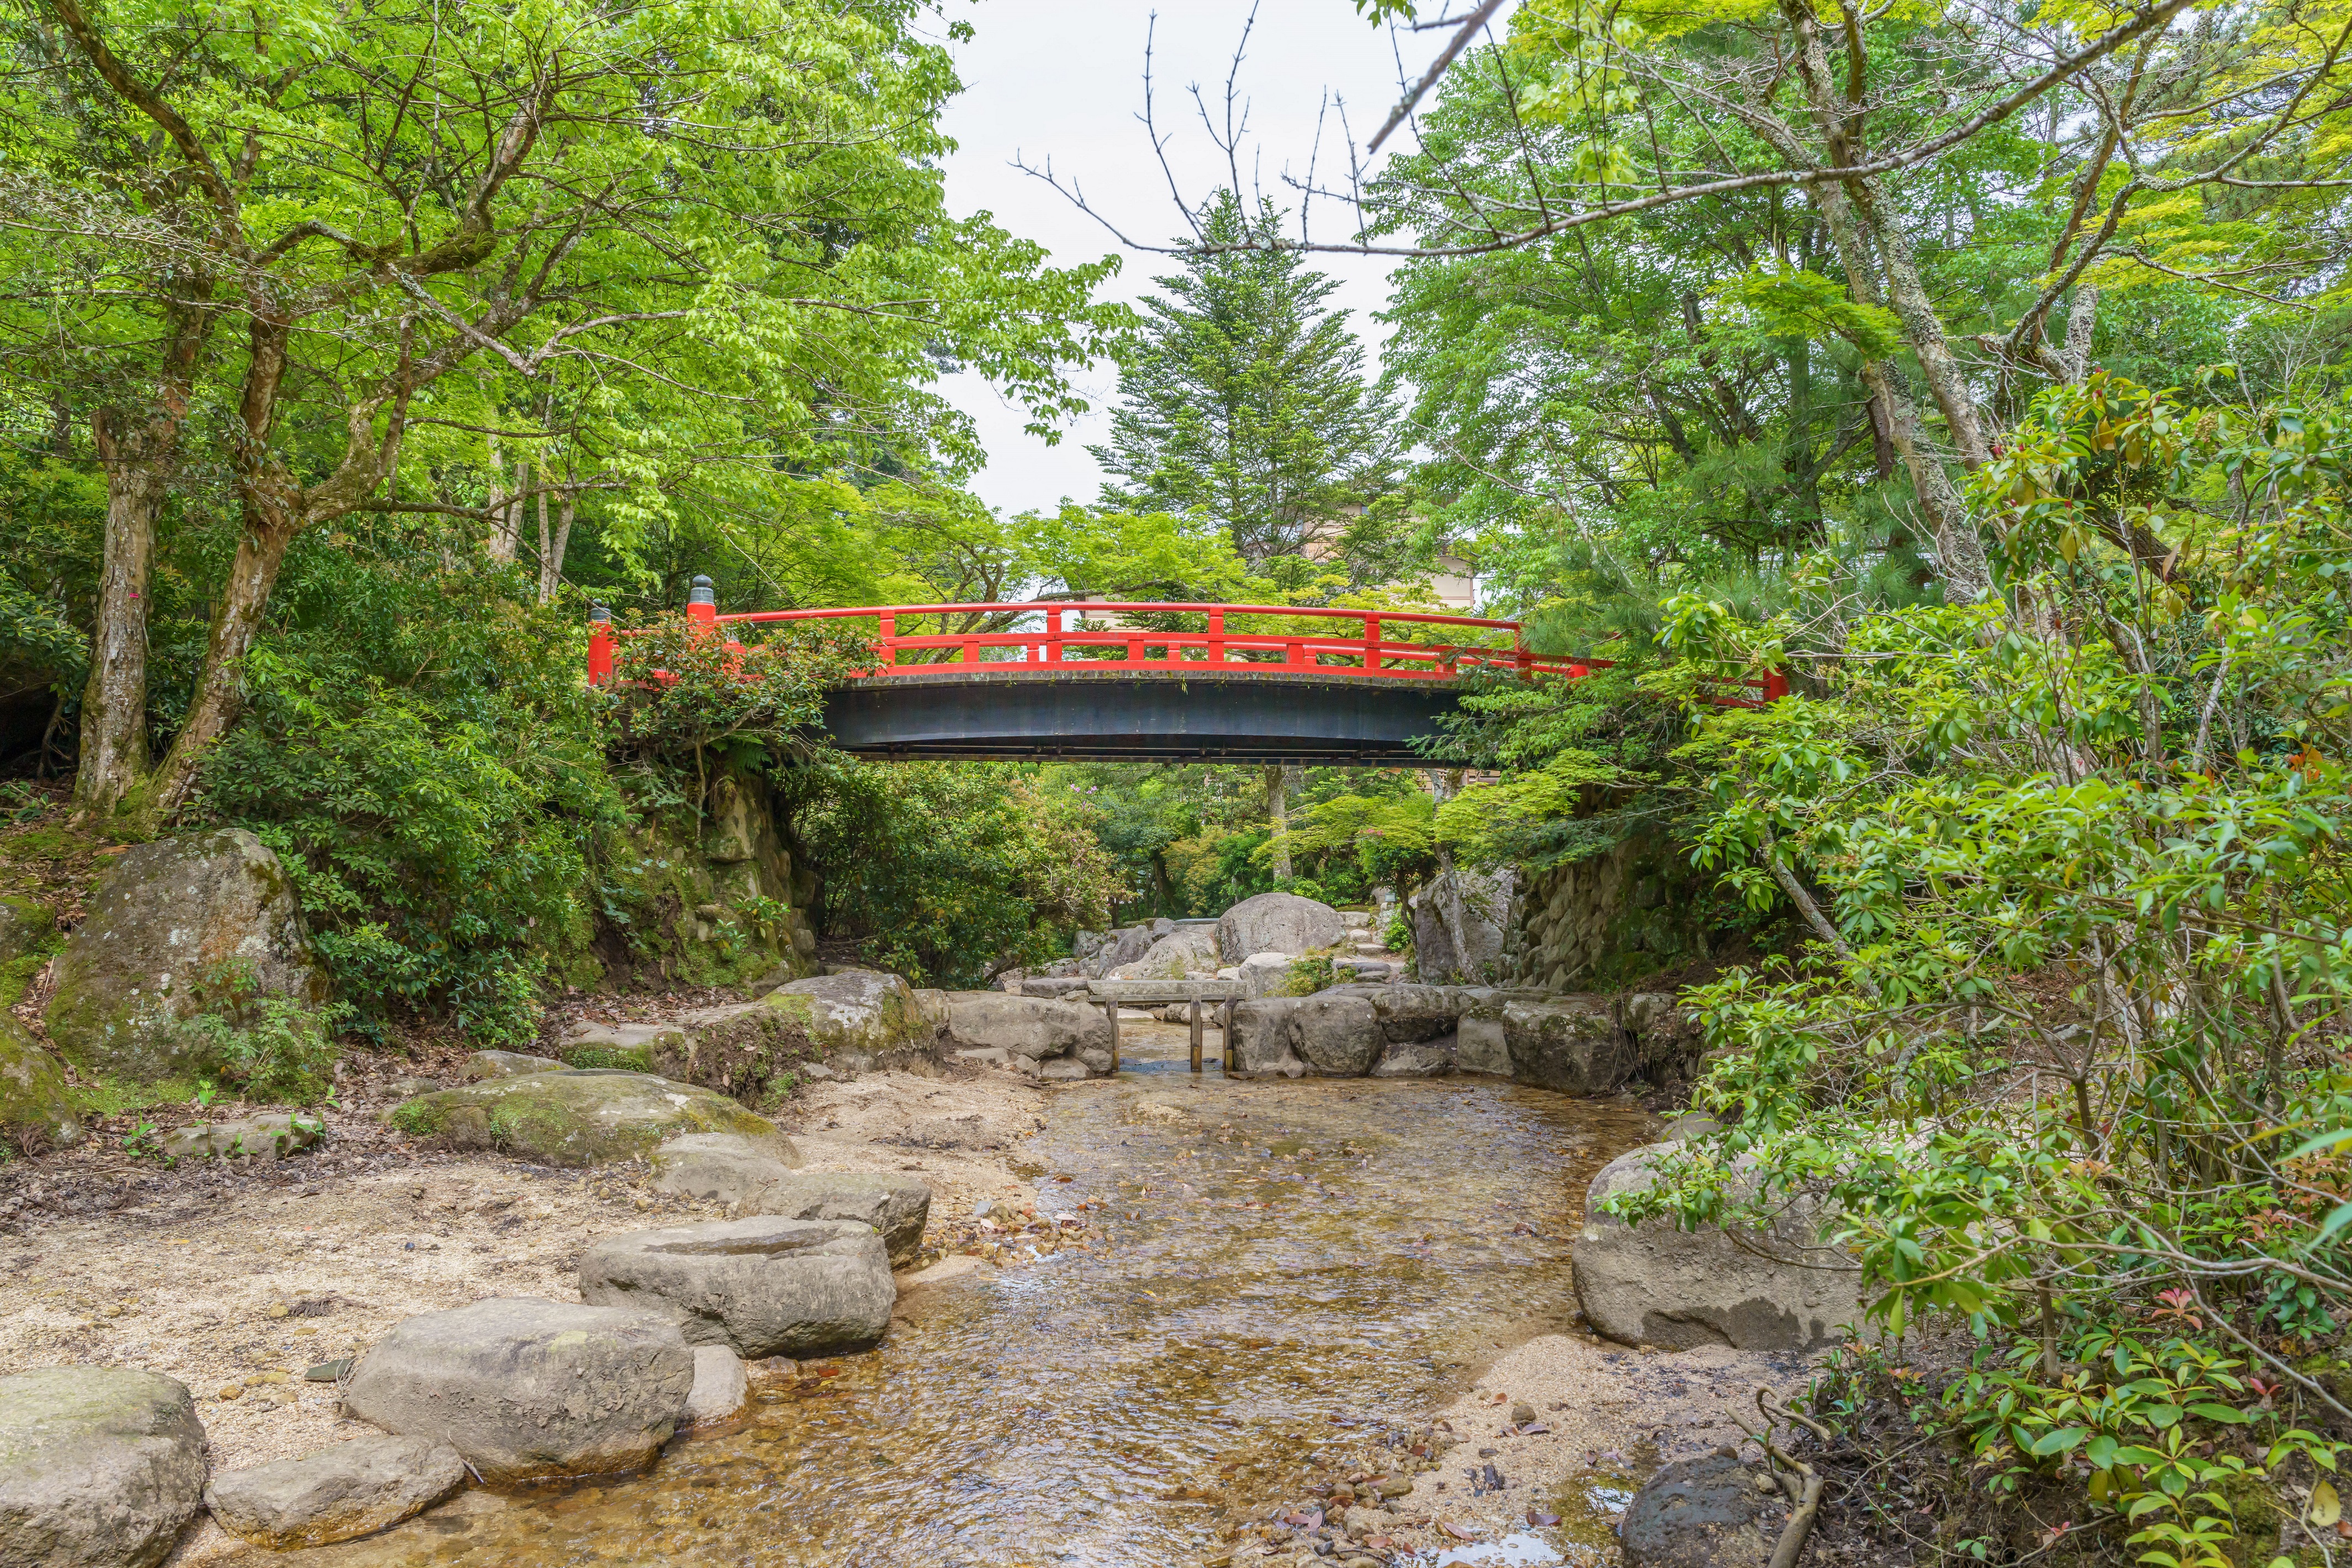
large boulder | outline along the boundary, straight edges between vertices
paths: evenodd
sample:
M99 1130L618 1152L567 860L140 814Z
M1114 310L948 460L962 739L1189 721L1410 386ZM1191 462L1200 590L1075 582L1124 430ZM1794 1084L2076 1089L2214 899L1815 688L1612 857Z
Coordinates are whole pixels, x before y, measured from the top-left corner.
M1641 1488L1628 1506L1620 1531L1624 1568L1764 1568L1771 1558L1783 1521L1786 1501L1776 1485L1768 1491L1758 1479L1770 1479L1730 1455L1718 1453L1675 1462L1661 1469Z
M191 1075L207 1066L176 1024L236 994L287 997L310 1006L327 1000L327 981L310 956L294 891L276 855L249 831L232 829L171 838L132 848L116 860L82 922L56 960L55 988L42 1018L50 1040L61 1054L84 1071L142 1083Z
M1242 988L1244 999L1253 1000L1288 994L1291 967L1296 960L1294 955L1279 952L1266 952L1251 956L1237 966L1235 977Z
M1279 1075L1294 1078L1305 1076L1310 1068L1295 1051L1292 1024L1306 998L1268 998L1239 1003L1233 1012L1233 1070L1238 1076Z
M728 1134L691 1134L665 1143L649 1156L654 1175L648 1185L656 1190L723 1204L752 1206L759 1192L791 1175L791 1169L772 1144Z
M1790 1203L1770 1231L1731 1236L1713 1225L1685 1232L1663 1216L1632 1228L1601 1208L1613 1194L1648 1189L1655 1179L1655 1161L1673 1143L1636 1148L1602 1167L1588 1189L1585 1225L1571 1249L1576 1290L1587 1318L1601 1334L1621 1343L1677 1350L1715 1343L1743 1350L1809 1350L1842 1337L1842 1327L1860 1315L1859 1270L1844 1251L1820 1244L1821 1209L1808 1200Z
M42 1369L0 1378L0 1568L146 1568L162 1562L201 1503L205 1477L204 1434L188 1388L172 1378L131 1368L77 1366Z
M1171 980L1188 978L1213 978L1220 964L1220 929L1204 925L1182 925L1159 939L1140 957L1108 969L1102 977L1109 979Z
M1414 936L1415 965L1423 979L1433 983L1475 984L1493 978L1502 953L1517 873L1507 865L1486 873L1460 868L1441 874L1406 901Z
M498 1078L419 1096L391 1109L384 1120L403 1131L454 1149L494 1149L539 1164L577 1167L599 1166L646 1155L669 1139L693 1134L729 1134L751 1139L785 1158L791 1148L773 1124L721 1093L645 1073L606 1069L583 1069Z
M1292 1031L1296 1052L1318 1073L1328 1076L1356 1076L1367 1073L1381 1056L1383 1043L1377 1010L1368 998L1328 990L1303 998L1293 1018Z
M991 991L946 992L947 1032L955 1042L971 1048L994 1048L1034 1061L1070 1055L1083 1051L1098 1050L1107 1053L1111 1046L1111 1024L1099 1009L1078 1002Z
M1511 1000L1501 1006L1502 1030L1515 1081L1574 1095L1598 1095L1614 1091L1632 1074L1637 1061L1632 1039L1619 1027L1610 1005L1597 998L1562 998L1548 1000Z
M70 1099L61 1067L5 1009L0 1007L0 1145L27 1155L79 1143L85 1131Z
M1115 929L1081 946L1079 969L1089 978L1102 978L1113 969L1141 958L1161 936L1175 929L1173 922L1162 921Z
M496 1298L404 1320L360 1359L343 1393L345 1412L392 1433L446 1441L455 1447L483 1480L493 1483L643 1470L678 1427L694 1379L693 1352L670 1316L641 1311L518 1298Z
M896 1294L882 1236L871 1226L851 1222L795 1220L765 1216L620 1235L593 1245L579 1265L580 1291L584 1301L662 1312L677 1321L687 1339L695 1344L724 1343L745 1359L827 1354L872 1345L886 1330Z
M221 1527L247 1541L278 1551L324 1545L368 1534L409 1518L457 1492L467 1479L465 1462L454 1446L430 1438L385 1435L355 1438L302 1456L212 1475L204 1500Z
M57 937L55 910L28 897L0 894L0 1009L18 1002Z
M874 1059L894 1050L928 1046L936 1037L937 1024L902 977L881 971L854 969L791 982L768 993L760 1005L799 1027L822 1054L854 1053Z
M1351 983L1328 988L1318 995L1356 997L1371 1003L1381 1040L1393 1042L1412 1042L1434 1040L1455 1030L1457 1016L1462 1007L1462 993L1437 986Z
M1254 896L1228 908L1218 921L1219 944L1224 963L1237 965L1258 953L1277 952L1297 955L1339 945L1347 939L1348 928L1339 913L1328 905L1288 893L1274 892Z

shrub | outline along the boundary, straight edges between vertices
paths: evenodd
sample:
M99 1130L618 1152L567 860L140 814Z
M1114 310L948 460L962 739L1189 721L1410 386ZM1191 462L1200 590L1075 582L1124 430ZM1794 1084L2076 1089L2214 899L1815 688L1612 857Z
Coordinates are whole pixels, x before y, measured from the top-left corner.
M179 1049L195 1061L200 1071L213 1073L235 1086L243 1099L308 1105L327 1096L340 1051L332 1037L351 1010L341 1003L315 1010L283 998L266 997L241 1006L233 1013L201 1013L174 1026Z
M288 623L247 659L248 711L208 760L205 800L220 818L249 826L286 859L323 962L364 1028L400 1009L446 1009L477 1040L523 1043L535 1030L538 983L549 949L585 946L599 845L625 818L625 805L604 761L601 716L607 699L583 687L579 628L551 611L514 601L507 576L413 559L396 538L355 555L334 552L322 538L276 601Z
M1093 813L1073 795L1041 793L1019 768L968 764L866 764L833 760L787 772L778 780L798 840L824 875L824 929L829 936L855 940L863 957L927 984L953 988L979 988L1011 967L1045 962L1066 948L1072 928L1107 925L1116 867L1095 835Z

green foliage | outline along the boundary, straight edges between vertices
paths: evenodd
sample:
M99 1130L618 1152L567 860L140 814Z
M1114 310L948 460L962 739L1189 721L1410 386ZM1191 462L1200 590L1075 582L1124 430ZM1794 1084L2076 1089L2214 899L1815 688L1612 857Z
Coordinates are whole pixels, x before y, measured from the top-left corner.
M821 743L824 689L877 663L879 653L866 634L847 622L788 622L776 635L746 645L681 612L620 635L613 682L620 694L615 738L618 748L648 758L690 757L696 780L691 802L698 815L712 784L711 752L782 759L798 747Z
M1278 841L1286 844L1295 865L1321 867L1318 883L1295 884L1289 891L1321 899L1323 881L1330 883L1340 902L1357 902L1375 884L1409 889L1435 873L1436 809L1433 797L1416 789L1406 792L1372 797L1350 793L1309 802L1293 817L1295 825ZM1276 841L1271 840L1251 852L1270 861Z
M75 693L88 668L88 638L75 621L85 613L94 585L98 539L105 511L105 486L98 476L57 459L33 460L0 444L0 681L43 680L65 695Z
M220 817L251 826L287 860L322 961L363 1020L381 1021L398 1009L441 1009L484 1043L521 1043L536 1033L537 981L551 948L586 942L598 843L625 820L625 806L604 760L600 718L606 698L583 689L578 625L503 597L496 573L433 573L397 536L362 538L373 549L349 554L327 538L296 554L278 635L248 661L247 716L216 749L205 777L205 803Z
M283 997L255 997L227 1010L200 1013L173 1025L173 1050L235 1087L241 1098L267 1103L307 1105L323 1099L331 1090L332 1069L341 1053L333 1037L349 1018L349 1009L340 1004L315 1010Z
M1107 925L1114 873L1096 836L1097 814L1066 792L1042 790L1026 769L971 764L859 764L843 758L791 769L778 779L794 838L825 872L824 927L829 936L852 939L865 959L940 988L979 988L1007 968L1041 964L1066 951L1075 929Z
M1287 967L1281 988L1276 994L1288 997L1311 996L1333 985L1336 979L1332 952L1318 952L1305 955L1294 959Z
M1166 294L1145 299L1146 321L1139 338L1121 354L1120 399L1106 444L1089 449L1118 483L1105 486L1104 504L1139 510L1200 514L1225 530L1241 558L1254 564L1297 553L1306 542L1349 528L1348 515L1392 486L1399 446L1394 413L1363 383L1363 348L1347 327L1346 313L1323 307L1337 281L1307 270L1297 251L1278 246L1280 214L1268 204L1253 216L1234 192L1214 196L1192 219L1197 239L1181 252L1184 271L1155 279Z
M1895 1333L1929 1317L1966 1324L1998 1354L1949 1390L1947 1405L1998 1485L2087 1466L2098 1506L2120 1514L2142 1561L2170 1568L2227 1560L2236 1479L2294 1459L2333 1469L2336 1446L2246 1402L2351 1311L2351 1080L2341 1054L2352 951L2352 892L2339 848L2352 826L2352 643L2341 581L2351 530L2343 417L2333 410L2197 411L2106 377L2049 392L1973 487L2012 597L1963 608L1872 609L1802 562L1791 575L1811 597L1790 614L1757 627L1694 599L1669 607L1669 637L1693 679L1801 653L1828 695L1744 712L1700 713L1679 763L1708 775L1695 853L1757 907L1794 903L1818 940L1810 963L1728 975L1688 992L1712 1050L1699 1100L1727 1124L1676 1149L1657 1188L1611 1201L1623 1215L1756 1219L1801 1191L1834 1204L1835 1239L1861 1265L1871 1314ZM2216 1429L2278 1424L2265 1450L2217 1447Z

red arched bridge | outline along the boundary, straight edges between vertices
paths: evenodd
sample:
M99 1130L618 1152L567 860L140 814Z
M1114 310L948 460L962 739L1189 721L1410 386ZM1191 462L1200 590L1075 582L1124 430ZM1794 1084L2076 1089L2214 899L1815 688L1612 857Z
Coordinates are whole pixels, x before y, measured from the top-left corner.
M873 758L1040 758L1413 765L1442 764L1428 739L1444 734L1438 719L1454 709L1464 675L1486 671L1509 678L1579 678L1609 662L1535 656L1517 622L1412 612L1186 602L1045 601L907 605L718 614L707 580L697 579L688 614L715 628L848 619L873 622L881 662L828 695L824 727L842 750ZM597 685L612 679L617 630L600 608L592 625L588 675ZM1786 678L1776 674L1729 685L1716 700L1726 706L1761 706L1786 693ZM1180 617L1183 631L1137 625L1135 616Z

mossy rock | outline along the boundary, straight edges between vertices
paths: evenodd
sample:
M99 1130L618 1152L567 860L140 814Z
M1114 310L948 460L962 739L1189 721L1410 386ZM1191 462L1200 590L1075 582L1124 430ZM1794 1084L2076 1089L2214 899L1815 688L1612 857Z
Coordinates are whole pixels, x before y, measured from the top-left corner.
M800 880L776 826L772 791L755 768L731 762L712 780L707 818L677 810L647 810L617 843L607 873L611 904L620 918L606 922L583 946L558 955L554 967L578 985L579 957L593 955L607 984L628 985L652 975L669 987L744 985L784 967L797 975L811 972L816 940L795 891Z
M576 1069L497 1079L422 1095L392 1108L385 1122L410 1134L457 1150L493 1150L539 1164L573 1167L596 1166L645 1156L669 1139L691 1134L730 1134L782 1148L779 1129L730 1099L704 1088L641 1072L594 1069Z
M7 1011L0 1009L0 1145L20 1153L34 1154L79 1142L85 1134L59 1065Z
M43 1023L58 1053L85 1072L144 1083L187 1074L204 1066L187 1054L195 1046L176 1025L236 994L286 997L314 1008L328 999L327 982L310 952L293 889L276 855L249 831L224 830L180 836L136 846L119 858L81 924L57 959L56 988L44 1012Z
M700 1085L757 1107L772 1107L788 1096L802 1067L825 1054L800 1022L780 1011L759 1007L693 1031L669 1030L659 1035L646 1049L651 1070L667 1077Z
M926 1045L936 1040L943 1019L932 1015L901 977L879 970L845 970L838 973L793 981L768 993L760 1005L803 1031L822 1052L856 1051L877 1057L911 1046Z

